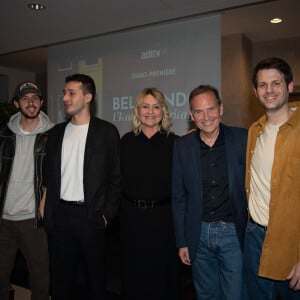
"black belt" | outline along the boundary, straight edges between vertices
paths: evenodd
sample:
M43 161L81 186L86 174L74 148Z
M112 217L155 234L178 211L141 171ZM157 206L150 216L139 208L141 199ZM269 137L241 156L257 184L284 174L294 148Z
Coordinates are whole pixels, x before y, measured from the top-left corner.
M268 226L265 226L260 224L256 222L250 217L249 221L254 224L260 228L264 229L266 231Z
M130 202L131 205L138 208L143 209L153 208L170 203L171 201L170 197L163 200L144 200L140 199L136 200L126 198L127 201Z
M67 201L69 200L60 199L60 204L68 206L85 206L86 204L85 202L81 201Z
M204 220L202 221L210 224L219 224L228 223L232 223L234 222L223 221L225 220L212 221L208 221Z

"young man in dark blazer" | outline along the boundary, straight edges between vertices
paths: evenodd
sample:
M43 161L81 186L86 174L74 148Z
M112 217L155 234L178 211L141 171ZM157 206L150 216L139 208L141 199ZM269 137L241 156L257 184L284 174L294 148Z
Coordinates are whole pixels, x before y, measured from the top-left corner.
M118 213L120 194L119 134L115 126L103 120L91 116L90 107L96 93L94 81L91 77L83 74L75 74L66 77L63 100L65 111L70 117L69 121L55 126L49 135L46 151L47 155L45 186L47 190L46 195L44 220L49 239L52 277L52 297L56 300L63 300L74 299L75 276L78 263L83 266L84 275L88 284L86 299L105 299L105 266L104 262L105 244L105 228L112 218Z
M175 141L173 165L173 191L172 200L176 239L180 257L183 263L192 266L193 277L197 298L202 300L209 299L222 300L226 299L237 300L242 299L242 250L244 231L247 221L247 203L244 185L245 171L245 157L247 134L245 129L230 127L221 124L221 117L223 113L223 107L217 90L213 86L203 85L196 88L191 92L189 97L191 117L198 129Z

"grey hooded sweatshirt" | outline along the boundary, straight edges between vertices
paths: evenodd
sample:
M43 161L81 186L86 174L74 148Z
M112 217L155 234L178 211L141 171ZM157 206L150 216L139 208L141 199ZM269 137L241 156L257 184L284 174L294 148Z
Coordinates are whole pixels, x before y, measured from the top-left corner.
M24 132L20 126L21 113L19 112L13 115L10 119L7 125L11 131L16 134L16 144L15 155L10 176L4 207L3 215L3 219L12 220L23 220L30 219L35 217L35 206L34 183L34 146L36 135L44 132L50 129L53 125L46 114L41 111L39 115L39 125L31 132Z

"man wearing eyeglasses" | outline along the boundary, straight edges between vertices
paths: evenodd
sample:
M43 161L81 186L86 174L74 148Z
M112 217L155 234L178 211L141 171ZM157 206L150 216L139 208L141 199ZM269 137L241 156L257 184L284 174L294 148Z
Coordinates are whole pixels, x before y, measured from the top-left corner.
M244 232L247 221L247 204L244 186L245 161L247 133L245 129L227 126L221 123L223 108L218 92L214 87L207 85L200 85L191 92L189 97L190 109L190 115L198 129L175 141L173 167L172 200L176 239L179 250L179 256L183 264L191 266L196 295L198 300L242 300L242 251Z
M16 87L13 103L19 111L11 117L8 123L0 132L0 257L0 299L8 300L10 277L14 265L16 253L18 248L25 258L29 275L30 286L32 294L32 299L44 300L49 299L49 281L48 250L46 234L41 224L41 218L39 212L43 190L42 183L42 167L45 154L44 150L47 138L47 131L53 126L48 117L42 110L43 98L39 88L34 82L23 82Z

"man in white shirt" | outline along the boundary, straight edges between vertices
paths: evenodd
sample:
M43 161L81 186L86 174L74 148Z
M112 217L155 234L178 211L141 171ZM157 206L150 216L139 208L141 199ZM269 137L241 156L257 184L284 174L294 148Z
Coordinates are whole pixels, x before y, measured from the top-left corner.
M46 175L45 183L47 190L45 209L45 222L50 245L52 284L52 295L55 300L68 300L74 299L74 292L77 266L81 264L88 285L86 299L105 299L105 227L118 212L120 196L119 136L118 131L115 126L108 122L91 116L90 107L96 93L94 81L91 77L83 74L75 74L67 77L65 86L63 100L66 112L70 117L70 121L56 125L50 133L46 150L47 154Z

